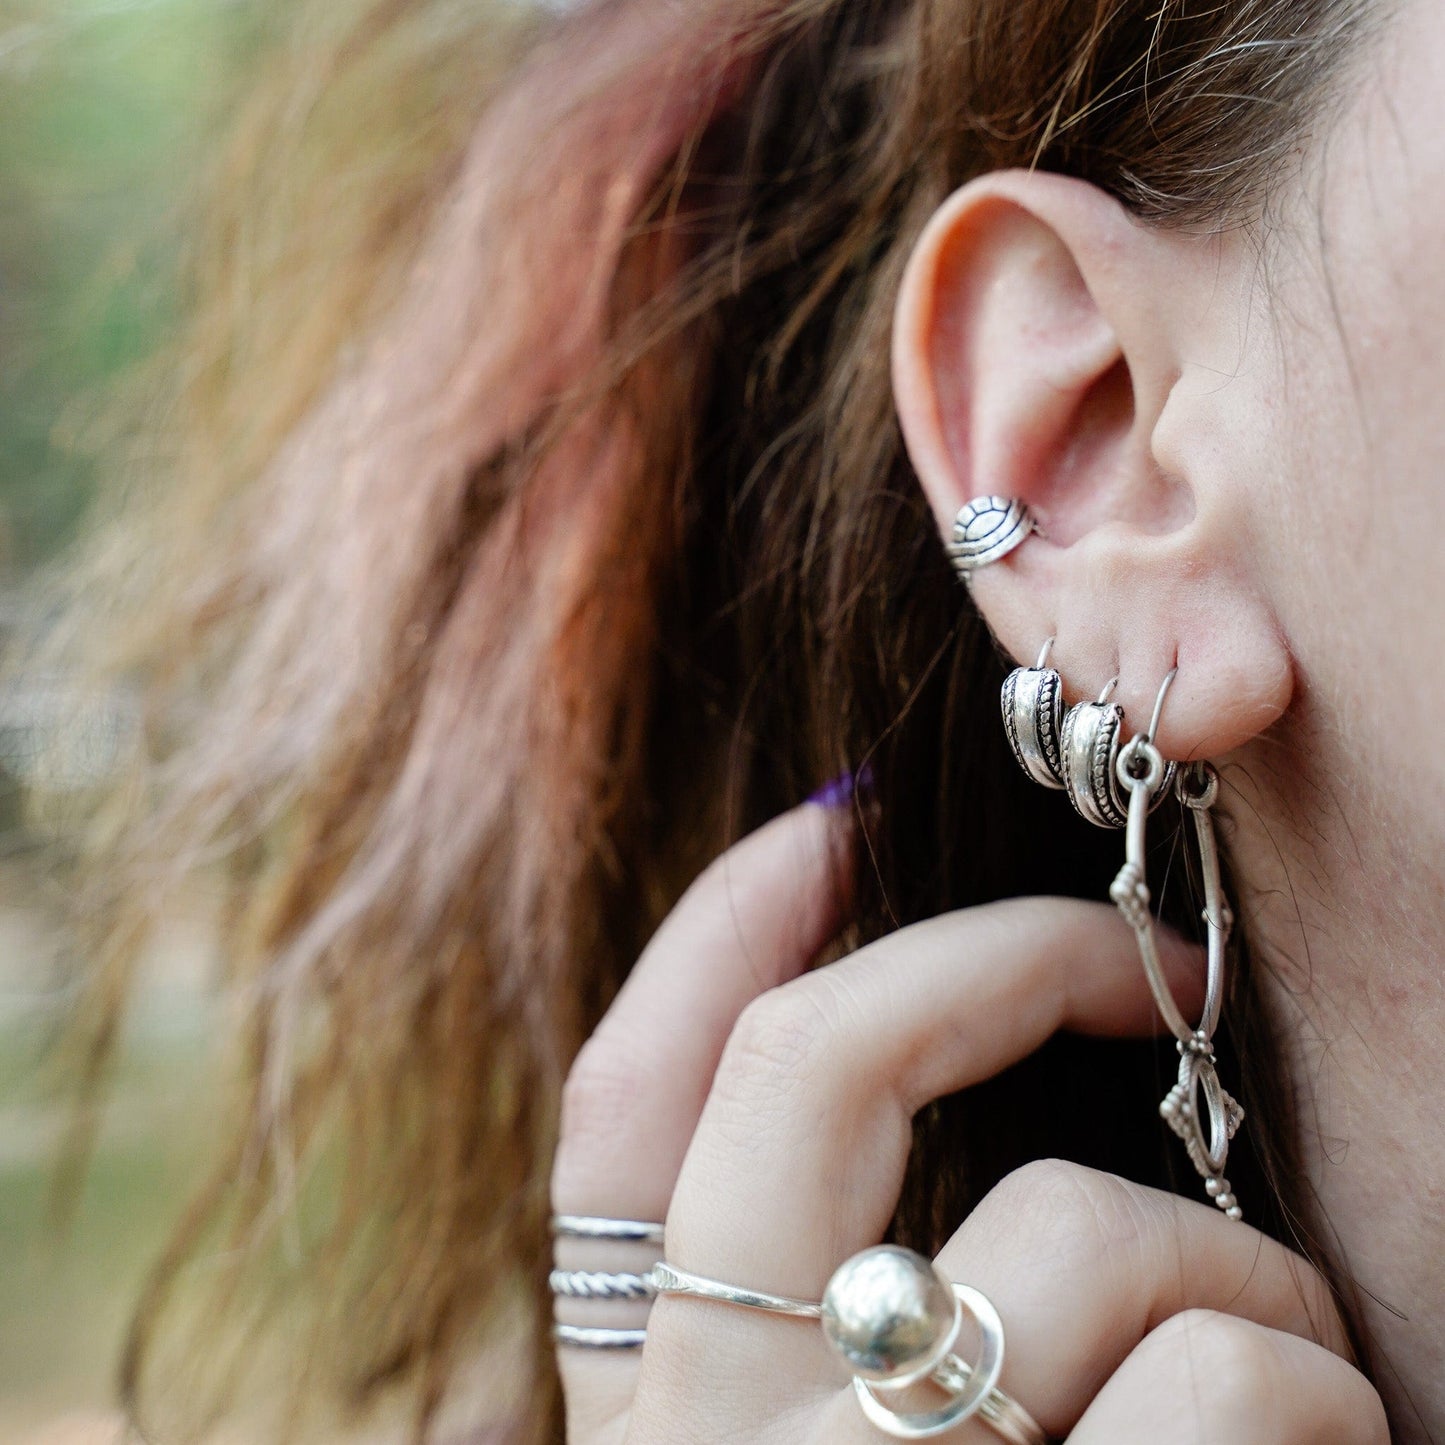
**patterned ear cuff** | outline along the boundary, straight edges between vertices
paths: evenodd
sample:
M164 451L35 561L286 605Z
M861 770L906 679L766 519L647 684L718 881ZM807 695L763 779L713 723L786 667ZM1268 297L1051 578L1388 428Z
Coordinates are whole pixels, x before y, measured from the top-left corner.
M986 496L969 501L959 512L954 524L952 541L946 546L946 552L961 580L970 581L973 572L1005 557L1023 543L1036 529L1036 522L1030 509L1023 502L996 496Z

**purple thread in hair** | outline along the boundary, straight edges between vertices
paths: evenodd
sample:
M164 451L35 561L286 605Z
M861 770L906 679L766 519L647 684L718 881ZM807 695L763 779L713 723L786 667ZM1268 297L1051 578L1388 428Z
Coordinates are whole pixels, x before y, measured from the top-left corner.
M806 801L827 808L841 808L851 803L856 791L866 795L870 792L873 780L871 767L866 764L859 774L848 771L825 783L809 796Z

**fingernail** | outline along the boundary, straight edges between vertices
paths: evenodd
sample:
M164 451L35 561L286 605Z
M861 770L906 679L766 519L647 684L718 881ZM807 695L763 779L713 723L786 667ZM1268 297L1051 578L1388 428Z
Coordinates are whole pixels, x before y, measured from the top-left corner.
M846 772L824 784L809 796L806 801L827 808L838 808L846 806L853 800L855 793L866 795L871 792L873 777L871 767L866 764L856 776L852 771Z

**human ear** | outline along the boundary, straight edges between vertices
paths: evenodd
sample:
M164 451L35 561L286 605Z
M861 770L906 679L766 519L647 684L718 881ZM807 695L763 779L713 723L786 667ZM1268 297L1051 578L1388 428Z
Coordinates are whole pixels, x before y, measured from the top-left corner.
M1272 724L1290 703L1294 669L1255 559L1254 510L1229 451L1249 429L1230 426L1228 378L1238 368L1253 275L1229 237L1164 232L1135 221L1116 200L1086 182L1041 172L995 172L956 191L933 216L913 251L899 296L892 349L895 399L910 457L944 536L964 502L989 494L1019 499L1032 509L1040 530L1012 554L973 573L973 598L1005 649L1030 664L1048 637L1070 701L1097 694L1114 676L1131 731L1145 727L1164 675L1179 667L1157 741L1167 755L1181 759L1225 754Z

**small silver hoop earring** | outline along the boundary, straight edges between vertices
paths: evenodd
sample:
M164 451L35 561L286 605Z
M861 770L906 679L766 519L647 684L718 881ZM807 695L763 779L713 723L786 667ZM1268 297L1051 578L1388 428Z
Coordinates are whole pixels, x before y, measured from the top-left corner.
M1067 798L1077 813L1087 821L1103 828L1123 828L1127 820L1125 800L1117 782L1116 769L1124 713L1121 706L1110 701L1118 682L1117 676L1106 686L1096 702L1081 702L1068 710L1061 727L1062 774Z
M1171 671L1160 690L1148 731L1133 738L1117 756L1115 771L1120 786L1128 795L1125 861L1109 893L1135 934L1147 980L1162 1016L1176 1039L1180 1060L1179 1079L1159 1107L1161 1115L1184 1143L1190 1160L1204 1180L1206 1194L1233 1220L1243 1216L1225 1172L1230 1144L1244 1120L1243 1110L1219 1083L1213 1039L1222 1015L1226 951L1234 920L1223 890L1218 850L1211 814L1219 792L1218 772L1207 762L1193 762L1176 771L1174 791L1191 818L1199 852L1205 899L1203 917L1207 931L1206 997L1199 1025L1190 1027L1171 994L1158 953L1145 870L1147 814L1168 788L1170 769L1153 741L1176 670Z
M1090 823L1103 828L1123 828L1127 822L1127 797L1117 779L1120 742L1125 716L1123 708L1110 700L1119 681L1116 676L1105 688L1097 701L1077 704L1065 714L1061 731L1061 759L1065 793L1077 813ZM1173 780L1176 766L1166 760L1164 782L1151 799L1151 809L1160 806Z
M1038 528L1030 507L1017 500L993 495L972 499L961 508L954 523L952 539L944 549L961 581L969 582L978 569L1000 560L1020 546Z
M1064 788L1061 732L1063 717L1062 681L1058 672L1047 665L1054 641L1051 636L1045 643L1034 667L1013 669L1004 682L1001 697L1003 721L1008 742L1021 768L1034 782L1051 789Z

